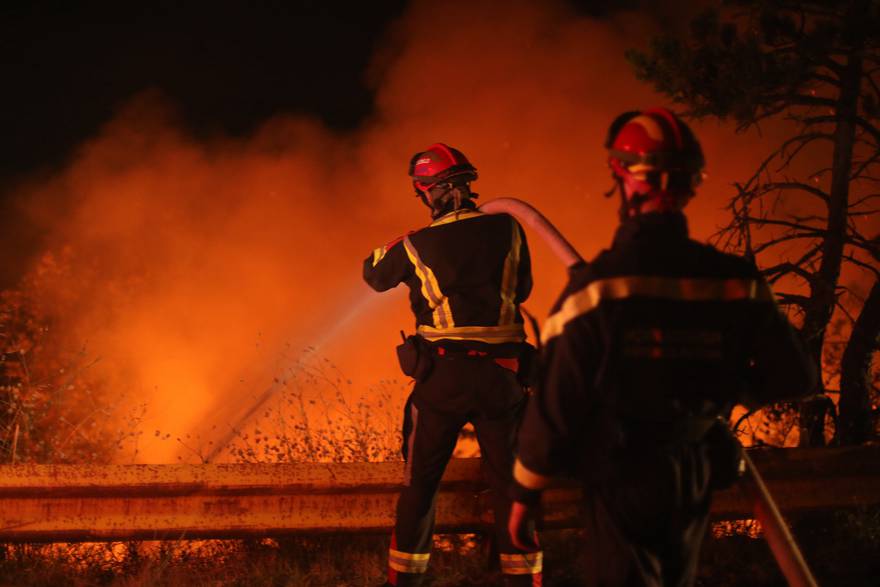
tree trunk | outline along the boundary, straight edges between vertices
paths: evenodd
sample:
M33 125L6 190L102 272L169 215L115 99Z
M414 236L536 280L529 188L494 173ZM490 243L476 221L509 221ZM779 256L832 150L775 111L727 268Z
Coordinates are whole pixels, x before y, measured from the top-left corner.
M836 303L836 290L840 274L847 229L850 178L863 64L860 50L864 37L863 24L868 4L861 1L854 3L847 20L847 28L852 32L853 44L840 80L841 88L837 103L830 196L827 207L828 216L827 231L822 248L822 261L816 278L810 285L810 299L805 314L803 332L810 353L821 370L825 330L832 316ZM825 446L824 427L828 404L825 398L803 403L800 415L800 446ZM818 392L824 392L824 386L820 377Z
M860 444L866 442L872 434L872 424L870 394L871 388L871 367L873 353L877 347L877 341L880 334L880 280L874 284L854 325L841 362L841 373L839 411L839 437L843 445Z

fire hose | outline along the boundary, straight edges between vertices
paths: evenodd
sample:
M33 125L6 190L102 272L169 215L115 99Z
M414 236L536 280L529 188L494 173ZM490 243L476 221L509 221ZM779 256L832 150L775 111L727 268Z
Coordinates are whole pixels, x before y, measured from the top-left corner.
M754 515L761 525L766 540L782 573L791 587L816 587L817 583L799 549L762 477L746 451L742 451L746 474L740 481L740 486L747 498L753 502ZM499 198L487 202L480 207L481 211L492 214L507 213L515 217L521 222L535 230L567 268L584 261L582 257L557 229L536 209L526 202L513 198Z
M793 587L816 587L817 583L808 566L799 548L780 513L776 504L757 469L745 450L742 456L745 462L747 475L740 483L741 488L747 497L753 501L755 518L760 522L766 540L779 566L789 585Z
M490 214L507 213L515 217L522 223L533 229L546 243L566 267L570 267L584 260L570 243L546 217L528 203L518 199L504 197L489 201L478 207L482 211Z

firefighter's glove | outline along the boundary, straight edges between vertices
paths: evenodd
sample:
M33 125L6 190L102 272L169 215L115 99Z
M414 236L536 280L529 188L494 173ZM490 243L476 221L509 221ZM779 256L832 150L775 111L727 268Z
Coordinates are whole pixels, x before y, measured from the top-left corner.
M508 522L508 530L512 545L516 548L524 552L534 552L540 550L534 526L534 521L537 516L538 505L530 505L517 501L513 501Z

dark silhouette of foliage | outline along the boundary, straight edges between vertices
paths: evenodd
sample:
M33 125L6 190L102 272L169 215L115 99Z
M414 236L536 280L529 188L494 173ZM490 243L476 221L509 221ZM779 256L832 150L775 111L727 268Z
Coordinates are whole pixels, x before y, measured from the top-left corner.
M756 260L784 305L800 324L801 334L817 364L822 364L824 376L815 397L800 407L800 445L812 446L825 444L826 416L837 422L834 440L849 443L865 442L876 430L877 393L870 370L880 331L880 235L872 234L872 218L878 213L880 142L880 1L862 0L793 2L784 0L734 0L709 9L693 20L689 39L666 36L654 39L648 53L631 52L628 56L640 78L652 82L658 90L686 108L686 115L734 121L741 131L775 120L791 129L788 137L766 157L750 179L735 185L736 193L730 200L731 221L717 236L719 242ZM849 322L844 352L830 352L827 332L837 311ZM859 273L858 281L870 280L869 293L843 283L841 271ZM826 386L836 381L840 383L839 419Z

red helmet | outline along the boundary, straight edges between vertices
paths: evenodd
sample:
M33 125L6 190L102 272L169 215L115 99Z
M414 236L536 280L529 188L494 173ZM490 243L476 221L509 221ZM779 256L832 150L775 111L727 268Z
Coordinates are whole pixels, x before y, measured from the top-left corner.
M638 206L646 200L659 199L662 204L673 205L683 199L693 196L695 187L700 183L705 162L701 148L691 129L668 109L658 107L643 111L625 112L614 121L609 129L605 144L609 152L608 162L614 175L621 182L625 200Z
M426 150L415 154L410 160L409 174L413 181L415 187L420 190L427 190L441 182L466 183L477 179L477 170L468 160L462 152L443 143L435 143Z

